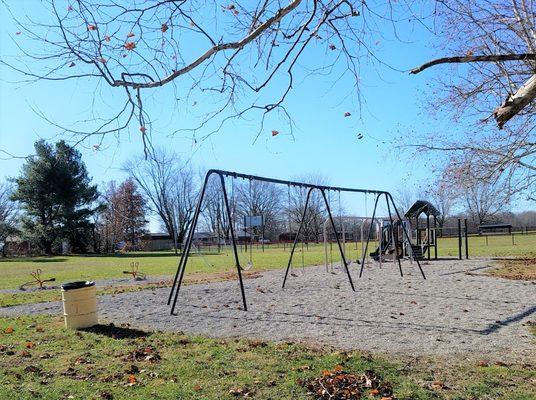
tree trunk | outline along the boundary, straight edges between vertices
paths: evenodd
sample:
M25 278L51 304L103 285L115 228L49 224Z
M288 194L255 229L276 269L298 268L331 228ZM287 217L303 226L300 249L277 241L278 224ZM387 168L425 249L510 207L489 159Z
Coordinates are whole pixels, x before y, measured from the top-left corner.
M499 128L502 129L505 123L509 121L514 116L520 112L526 106L536 99L536 73L522 86L517 91L515 94L509 96L500 107L495 110L493 114Z

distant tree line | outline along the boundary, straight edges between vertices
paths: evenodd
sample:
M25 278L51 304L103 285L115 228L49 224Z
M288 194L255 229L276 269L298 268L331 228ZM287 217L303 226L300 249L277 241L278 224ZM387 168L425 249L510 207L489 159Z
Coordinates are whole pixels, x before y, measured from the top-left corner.
M167 235L176 251L180 250L192 221L204 172L183 161L177 154L160 148L145 157L135 157L124 164L123 171L128 177L122 182L111 181L100 185L100 189L92 182L80 153L62 140L52 145L41 140L35 143L35 155L26 160L19 176L0 184L0 250L4 257L10 246L21 245L13 252L46 254L69 253L107 253L117 251L144 249L144 240L150 217L159 222L161 231ZM313 192L307 210L304 215L306 192L304 187L288 187L252 180L228 179L226 183L231 217L236 236L242 240L293 240L301 223L302 227L300 239L306 243L322 241L325 222L329 214L319 192ZM418 199L428 200L442 213L437 221L439 229L454 226L458 217L469 218L471 228L476 229L480 224L502 222L519 227L536 227L536 210L513 214L510 210L510 199L499 186L484 182L465 182L440 178L413 191L405 187L397 192L395 197L400 211L404 212ZM197 230L225 243L230 240L230 226L219 181L214 175L209 182ZM246 229L244 221L246 216L261 216L264 222L263 228ZM294 180L327 185L326 179L319 176L301 176ZM359 226L351 215L344 211L344 219L349 220L354 237L358 237ZM339 204L336 212L332 198L331 207L336 224L340 226L343 204Z
M15 246L23 242L27 244L26 248L16 250L20 252L45 254L98 252L115 250L119 244L136 246L146 226L146 201L131 178L118 185L113 182L109 183L104 193L100 193L96 185L92 183L86 167L81 158L81 153L61 140L53 145L41 140L35 143L35 154L27 159L19 176L0 185L0 246L5 256L8 244Z

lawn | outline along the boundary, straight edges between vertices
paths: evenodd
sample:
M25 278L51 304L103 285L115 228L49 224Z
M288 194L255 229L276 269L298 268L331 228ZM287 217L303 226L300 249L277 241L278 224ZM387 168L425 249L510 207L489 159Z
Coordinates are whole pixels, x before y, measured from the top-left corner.
M30 280L30 271L40 268L44 277L55 277L58 282L77 280L99 280L126 277L121 271L130 269L131 263L139 263L139 270L151 276L172 276L175 272L179 258L172 252L148 252L111 255L65 256L17 258L0 259L0 289L17 288L23 283ZM516 235L514 246L509 236L489 236L487 244L484 237L469 237L470 256L477 257L489 256L506 257L536 257L536 235ZM221 253L216 252L199 254L193 252L188 264L187 273L199 273L208 274L234 270L234 259L230 247L225 247ZM253 270L267 270L287 267L290 247L267 247L263 253L260 247L253 247ZM322 244L312 244L302 250L300 244L295 252L293 264L297 268L303 265L316 265L324 263L324 249ZM454 257L458 255L457 238L447 238L438 240L439 257ZM347 243L347 259L354 260L361 257L361 244ZM250 256L241 247L239 255L241 263L245 267ZM339 260L337 245L332 244L333 251L328 251L329 258L335 261ZM375 250L375 244L371 243L368 248Z
M260 399L312 399L303 385L309 378L322 376L325 370L339 369L357 374L377 375L382 385L381 390L363 389L363 398L390 399L531 399L536 389L536 371L529 366L509 365L499 363L489 364L484 354L481 361L439 360L423 357L406 359L362 353L334 351L327 348L311 348L291 343L269 343L251 340L217 340L174 333L147 333L123 327L99 326L84 331L73 331L64 329L60 318L22 316L17 318L3 318L0 325L0 399L102 399L125 398L136 399L159 398L166 399L191 398L218 399L248 397Z

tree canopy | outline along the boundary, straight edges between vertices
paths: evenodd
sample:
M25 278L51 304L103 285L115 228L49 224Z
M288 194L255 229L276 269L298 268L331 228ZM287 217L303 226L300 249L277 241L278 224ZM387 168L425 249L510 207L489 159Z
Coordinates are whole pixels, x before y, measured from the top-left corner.
M68 145L63 141L59 141L54 146L41 140L35 143L35 155L27 160L23 166L21 175L14 180L16 186L11 199L20 202L22 208L25 212L22 222L23 229L25 236L41 250L47 254L51 254L58 249L63 241L67 241L73 251L83 251L87 243L88 231L91 227L89 217L95 213L97 207L95 203L98 197L97 187L92 185L85 165L82 161L80 152Z

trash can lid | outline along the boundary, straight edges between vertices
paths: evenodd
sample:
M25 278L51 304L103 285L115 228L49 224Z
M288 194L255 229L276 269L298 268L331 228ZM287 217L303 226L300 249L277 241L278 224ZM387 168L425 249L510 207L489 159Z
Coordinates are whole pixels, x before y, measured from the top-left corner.
M65 291L84 288L96 285L94 281L76 281L74 282L70 282L64 283L61 285L61 289Z

